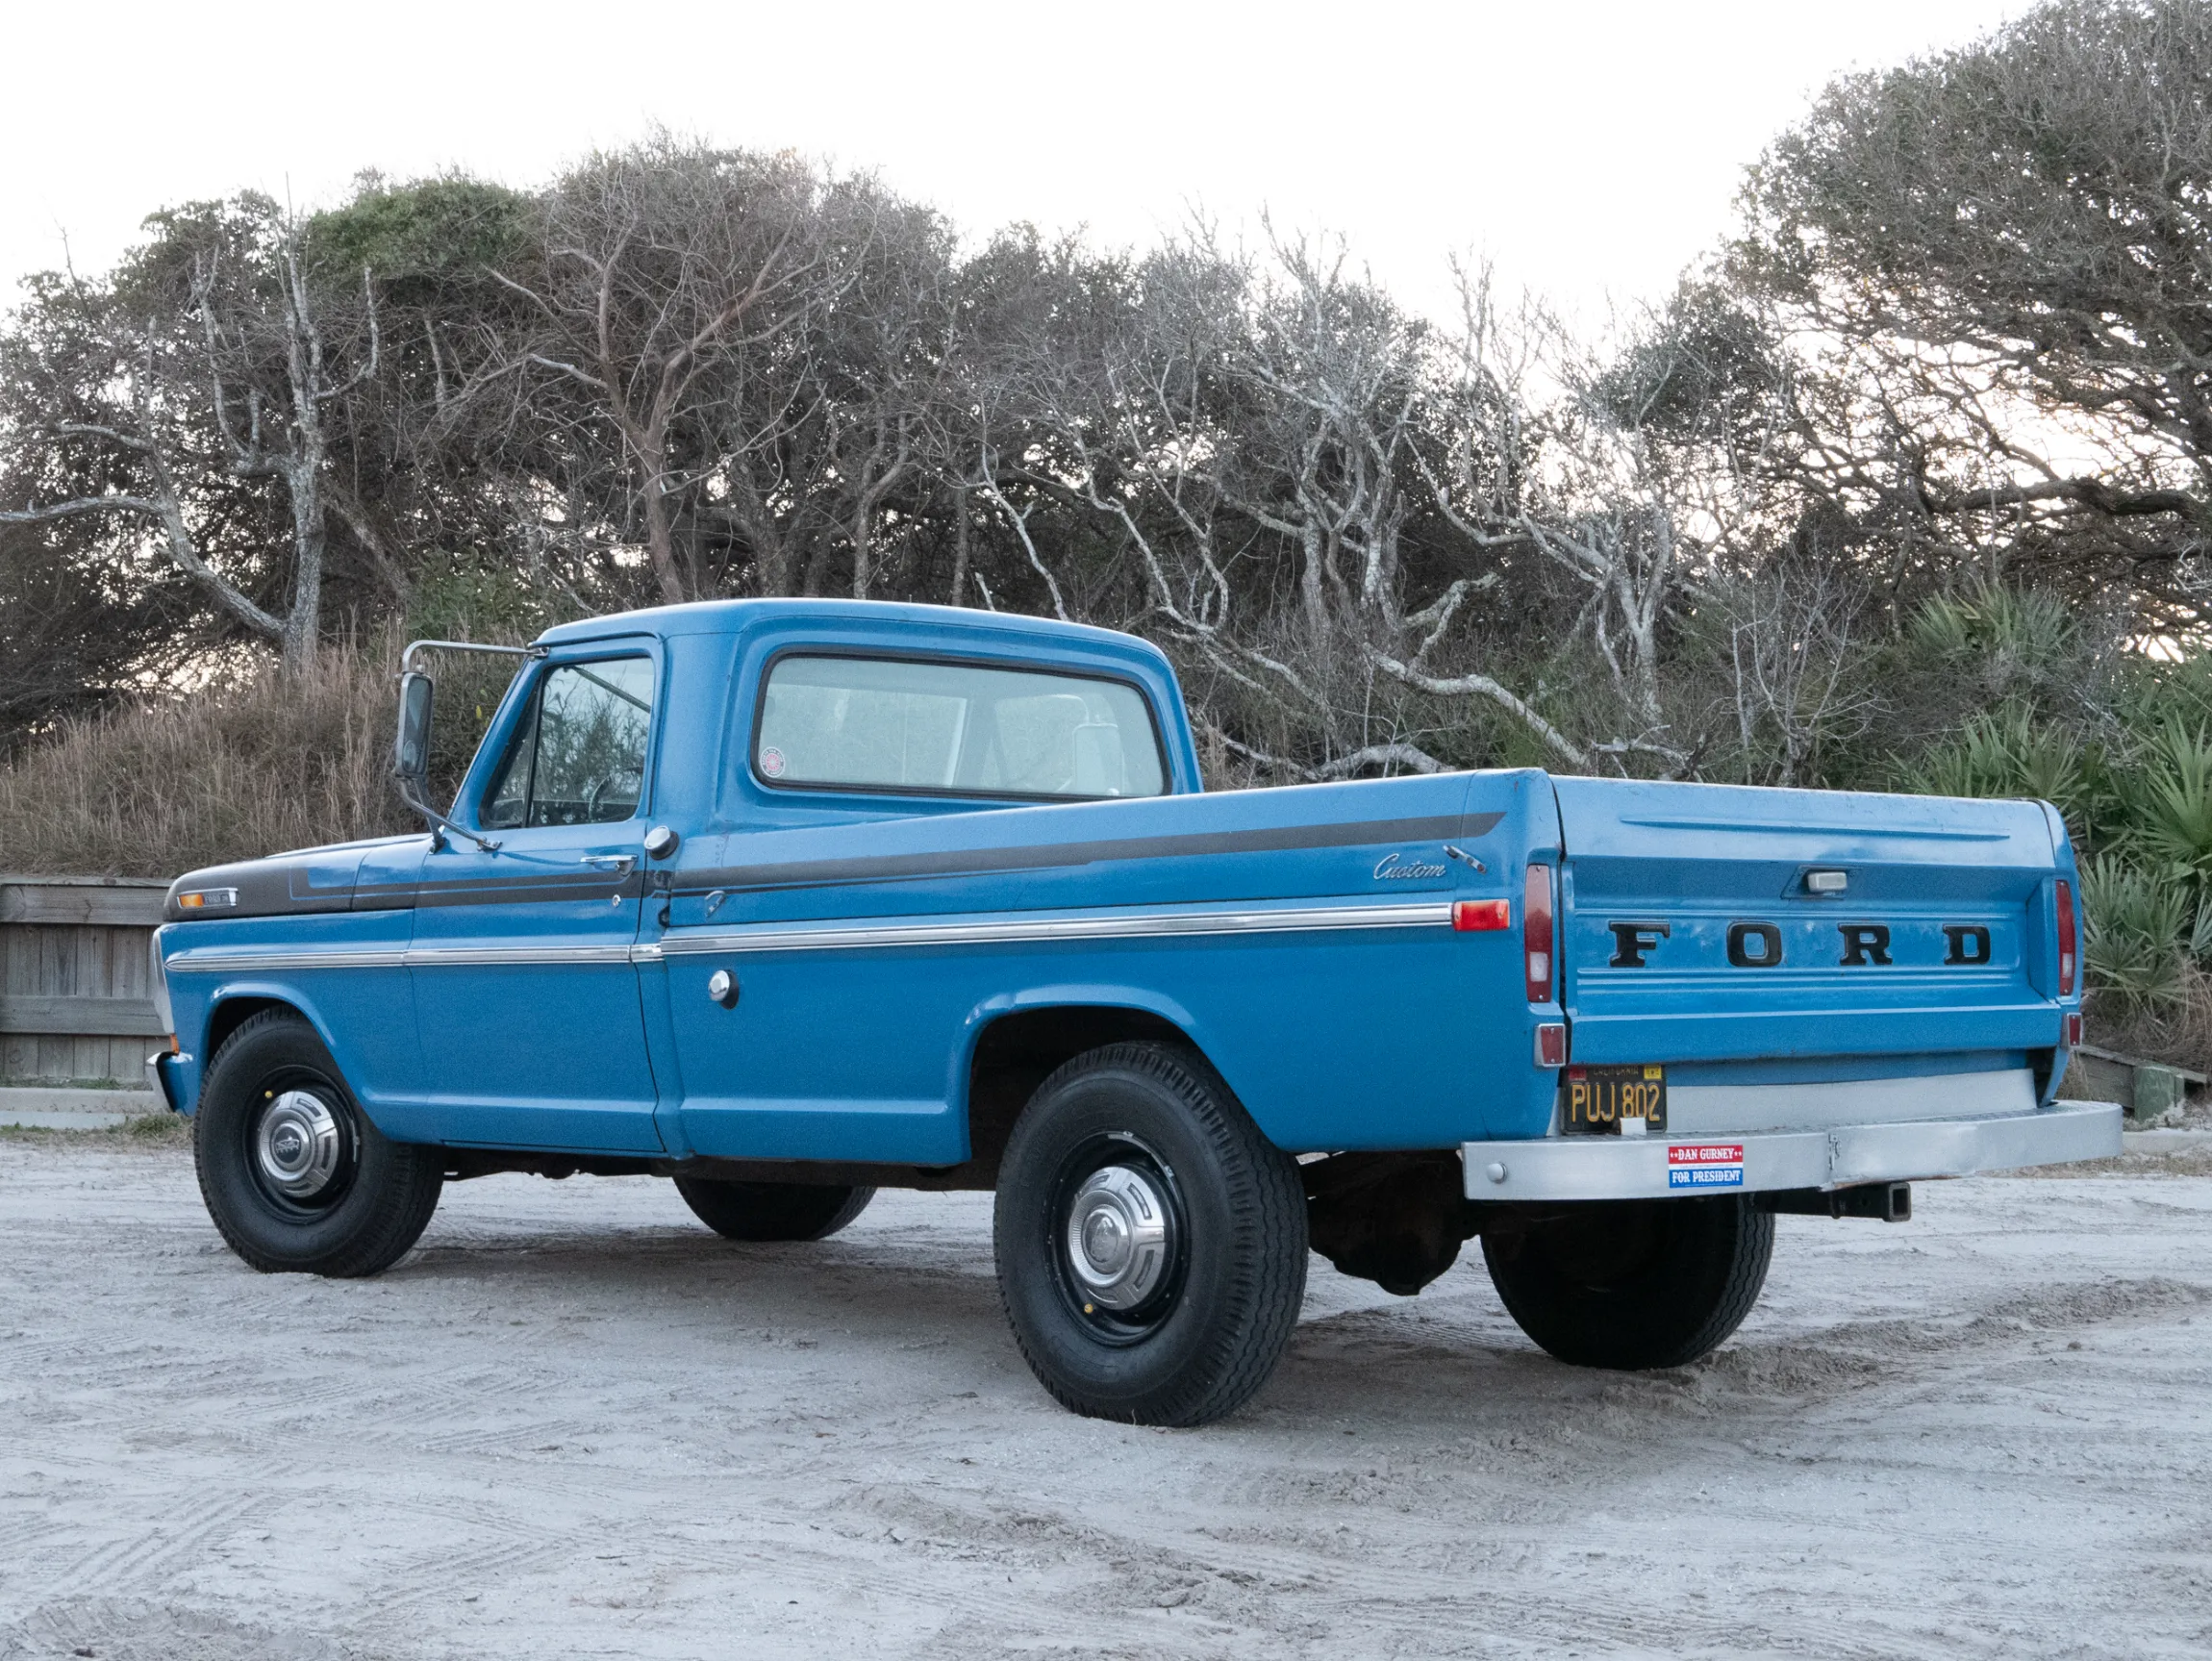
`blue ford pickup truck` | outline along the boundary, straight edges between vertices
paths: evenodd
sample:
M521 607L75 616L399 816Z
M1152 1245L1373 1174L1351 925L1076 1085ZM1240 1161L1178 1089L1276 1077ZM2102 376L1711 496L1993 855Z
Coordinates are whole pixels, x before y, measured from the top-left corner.
M1022 1351L1047 1391L1075 1411L1148 1423L1197 1424L1235 1408L1266 1380L1294 1329L1311 1249L1397 1294L1418 1292L1475 1236L1505 1306L1536 1343L1569 1362L1618 1369L1682 1365L1724 1340L1762 1288L1778 1212L1902 1220L1913 1180L2117 1153L2120 1109L2055 1099L2080 1017L2074 867L2061 818L2047 805L1556 777L1523 768L1206 795L1171 667L1139 639L1026 617L867 603L733 600L565 624L528 649L449 812L424 800L433 685L403 674L396 769L429 834L295 852L188 874L169 891L155 976L175 1040L154 1068L171 1107L194 1116L198 1177L221 1234L257 1270L366 1275L409 1250L448 1181L505 1171L667 1175L704 1224L739 1241L820 1240L852 1220L880 1187L992 1190L1001 1297Z

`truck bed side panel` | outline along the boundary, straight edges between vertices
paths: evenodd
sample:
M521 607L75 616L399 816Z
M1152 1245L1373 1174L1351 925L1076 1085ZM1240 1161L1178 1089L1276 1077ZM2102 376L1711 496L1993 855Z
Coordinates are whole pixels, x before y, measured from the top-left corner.
M1439 1146L1486 1132L1499 1095L1549 1096L1549 1077L1532 1069L1517 932L1453 930L1454 899L1509 896L1518 913L1521 863L1556 835L1547 780L1529 771L1027 809L733 837L720 855L743 862L684 870L663 944L671 1021L683 1065L685 1139L699 1153L949 1162L966 1156L965 1071L976 1036L997 1015L1050 1004L1086 1003L1146 1009L1181 1026L1213 1061L1267 1133L1287 1148ZM740 977L738 1008L715 1006L704 986L717 968ZM1446 855L1447 843L1486 868Z

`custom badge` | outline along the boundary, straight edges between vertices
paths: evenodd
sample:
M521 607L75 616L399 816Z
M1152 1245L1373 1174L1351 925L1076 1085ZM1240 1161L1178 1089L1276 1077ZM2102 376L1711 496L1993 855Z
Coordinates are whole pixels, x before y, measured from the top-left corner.
M1670 1145L1668 1151L1668 1184L1671 1190L1694 1190L1742 1188L1745 1179L1743 1144L1713 1143Z
M1378 881L1421 879L1428 880L1442 877L1445 871L1445 866L1414 856L1404 856L1397 852L1392 852L1382 858L1373 869L1373 878Z

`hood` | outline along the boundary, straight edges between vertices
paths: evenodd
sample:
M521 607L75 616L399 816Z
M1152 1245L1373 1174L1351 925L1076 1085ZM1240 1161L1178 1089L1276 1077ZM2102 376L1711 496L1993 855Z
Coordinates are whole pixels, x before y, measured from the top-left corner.
M369 910L412 903L412 896L387 893L356 894L362 864L372 849L429 841L418 836L379 839L294 851L198 869L182 875L170 885L164 900L163 919L171 922Z

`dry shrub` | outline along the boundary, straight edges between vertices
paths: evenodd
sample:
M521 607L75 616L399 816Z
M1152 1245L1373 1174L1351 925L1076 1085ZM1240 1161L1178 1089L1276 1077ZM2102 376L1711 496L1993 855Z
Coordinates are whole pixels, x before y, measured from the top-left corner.
M2212 1072L2212 976L2192 961L2183 958L2173 996L2155 1003L2124 1001L2099 990L2091 993L2086 1010L2088 1041L2120 1052L2198 1071Z
M0 771L0 872L168 877L198 867L292 848L421 828L396 798L388 777L394 701L389 652L331 645L311 671L279 672L65 724Z

